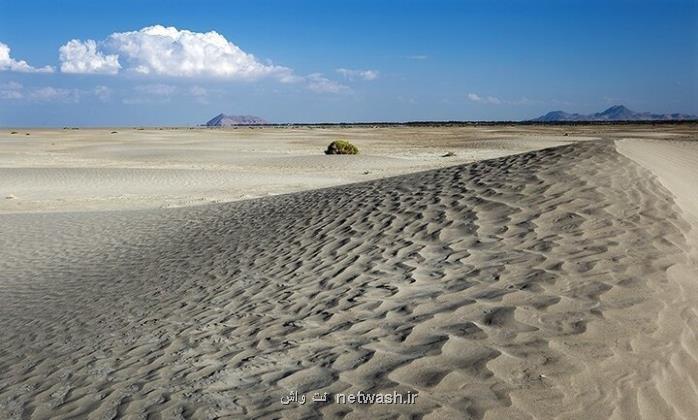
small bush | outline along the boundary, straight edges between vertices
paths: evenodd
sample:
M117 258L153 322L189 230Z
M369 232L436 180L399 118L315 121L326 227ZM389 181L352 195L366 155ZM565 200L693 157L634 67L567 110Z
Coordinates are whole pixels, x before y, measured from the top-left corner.
M357 147L349 142L345 140L337 140L330 143L325 152L326 155L345 154L354 155L360 153Z

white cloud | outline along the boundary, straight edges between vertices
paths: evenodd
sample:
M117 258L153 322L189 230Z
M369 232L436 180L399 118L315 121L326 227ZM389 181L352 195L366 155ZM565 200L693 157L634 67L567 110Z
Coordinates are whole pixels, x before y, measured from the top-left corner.
M8 45L0 42L0 71L9 71L31 73L51 73L55 70L49 66L45 66L40 68L36 68L28 64L26 61L13 59L10 54L11 50Z
M116 54L106 55L97 50L97 43L93 40L82 41L74 39L59 48L59 56L61 63L61 71L64 73L89 74L114 74L118 73L121 67Z
M307 81L307 87L312 91L318 93L331 93L335 94L342 93L347 93L351 91L349 87L328 79L320 73L314 73L309 75L305 78Z
M146 85L140 85L134 86L128 96L122 99L122 102L126 104L135 104L158 103L167 103L171 101L172 97L179 93L179 89L175 86L164 84L150 84Z
M172 95L178 90L175 86L164 84L151 84L147 85L140 85L135 87L135 91L149 95L167 97Z
M208 103L208 97L219 92L219 90L202 87L197 85L189 86L177 86L166 84L156 83L154 84L138 85L133 87L129 95L122 99L122 103L131 104L166 103L176 98L192 98L198 103L204 104Z
M318 72L305 76L296 75L291 68L262 62L253 55L244 51L220 34L214 31L203 33L156 25L134 31L113 33L100 43L93 40L82 41L75 39L60 47L61 72L70 73L90 73L117 74L123 71L144 75L184 78L217 78L226 80L251 81L266 78L276 80L282 83L295 83L302 84L309 90L320 93L344 93L350 91L349 87L327 78ZM359 78L366 80L373 80L379 76L376 70L360 70L338 69L348 79ZM192 96L203 97L207 94L201 90L190 90ZM146 98L137 98L138 102Z
M197 85L191 87L189 91L192 96L199 97L204 97L208 96L208 91L207 89Z
M357 70L351 69L339 68L335 70L346 78L350 80L359 79L368 80L366 81L374 80L379 77L379 72L376 70Z
M0 99L20 99L24 97L23 91L23 87L20 83L14 82L7 82L9 83L0 84Z
M196 85L189 88L189 94L194 98L197 103L204 104L208 104L209 102L208 98L210 93L209 89Z
M428 59L428 56L426 55L412 55L405 57L412 60L424 60Z
M267 76L276 76L282 79L290 75L292 71L284 67L262 64L251 54L247 53L215 31L200 33L157 25L135 31L112 34L107 42L131 63L133 70L140 73L183 77L200 76L211 76L247 80L251 80Z
M470 101L489 104L501 104L502 102L499 98L492 96L482 97L475 93L468 93L467 97Z
M42 102L68 102L75 103L79 102L80 92L75 89L69 89L49 87L41 87L43 88L38 88L31 91L28 96L31 99Z
M36 87L26 87L19 83L15 82L0 84L0 99L11 100L21 100L31 102L47 102L70 103L78 103L84 97L93 97L103 102L108 101L111 97L112 93L112 89L106 86L99 85L92 89L70 89L50 86Z
M106 86L101 85L97 85L93 91L93 94L102 102L108 102L111 98L112 93L112 89Z
M521 106L541 104L546 102L539 100L534 100L523 97L519 99L503 99L498 97L492 96L481 96L475 93L467 93L467 99L471 101L485 104L498 105L508 105Z
M468 99L472 101L477 102L481 101L481 100L480 96L474 93L468 93L467 95Z

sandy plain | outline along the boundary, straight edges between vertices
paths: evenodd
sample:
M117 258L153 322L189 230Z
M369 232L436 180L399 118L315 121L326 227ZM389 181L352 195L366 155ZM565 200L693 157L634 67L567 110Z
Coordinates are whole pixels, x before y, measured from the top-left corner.
M545 135L534 136L509 128L472 130L467 128L412 128L406 127L341 129L337 128L241 128L235 129L136 129L130 128L65 130L10 129L0 133L0 194L0 212L99 210L176 207L253 198L370 180L516 153L571 142L557 129ZM347 139L358 145L362 154L352 157L323 155L325 147L334 139ZM442 157L450 151L456 156Z
M524 126L197 130L13 130L0 134L0 379L0 414L8 418L504 418L619 419L692 418L698 410L698 186L698 139L696 125L624 126L556 127ZM336 404L333 395L359 393L414 393L415 404ZM334 138L347 138L361 147L359 156L322 156L322 148ZM329 393L329 401L282 404L282 398L291 394Z

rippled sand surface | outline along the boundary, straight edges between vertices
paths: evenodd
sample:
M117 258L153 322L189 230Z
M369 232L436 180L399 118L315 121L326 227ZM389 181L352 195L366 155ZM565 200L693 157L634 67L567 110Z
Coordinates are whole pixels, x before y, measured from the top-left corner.
M405 175L257 199L182 208L80 212L16 212L0 215L0 413L6 418L310 418L314 417L385 418L420 416L427 418L691 418L698 410L698 283L694 186L672 177L696 176L697 143L684 140L639 140L620 132L624 139L590 140ZM417 393L414 405L281 404L281 397L292 393Z

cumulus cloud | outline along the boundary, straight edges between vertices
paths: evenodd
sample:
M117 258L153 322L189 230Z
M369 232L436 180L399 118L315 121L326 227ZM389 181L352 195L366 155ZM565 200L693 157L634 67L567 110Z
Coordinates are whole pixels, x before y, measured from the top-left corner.
M215 31L201 33L156 25L134 31L113 33L104 42L72 40L60 48L61 70L68 73L99 73L116 74L124 66L129 71L142 74L178 77L190 77L203 76L243 80L253 80L265 77L273 77L283 82L295 82L297 78L289 68L262 63L251 54L247 53Z
M0 71L9 71L29 73L51 73L55 70L50 66L46 66L39 68L33 67L23 60L17 60L12 58L10 54L11 50L9 46L1 42L0 43Z
M215 31L200 33L156 25L135 31L112 34L107 42L131 64L133 70L139 73L186 77L197 76L211 76L235 79L252 80L268 76L276 76L282 81L291 76L293 71L285 67L262 64L251 54L247 53Z
M115 74L126 72L133 74L179 78L209 78L242 81L253 81L261 79L272 79L282 83L300 84L312 91L319 93L344 93L350 91L349 87L329 79L320 73L315 73L305 76L298 75L290 68L260 61L253 55L246 52L220 34L214 31L203 33L158 25L154 25L134 31L113 33L101 41L74 39L60 47L59 54L61 72L88 74L92 73ZM373 80L378 77L378 71L372 70L337 69L348 79ZM190 92L192 96L205 97L207 93L196 89Z
M88 74L117 74L121 67L116 54L107 55L97 50L97 43L93 40L82 41L74 39L59 48L59 58L61 62L61 71L65 73Z
M314 73L309 75L305 78L307 82L307 87L312 91L318 93L332 93L336 94L343 93L347 93L351 91L349 87L336 82L326 78L320 73Z
M60 47L61 72L70 73L93 73L116 74L123 70L138 74L186 78L209 77L230 80L252 81L264 78L271 78L283 83L304 83L311 90L318 92L343 92L349 88L316 73L306 76L298 76L291 68L261 62L253 55L244 51L217 32L213 31L202 33L155 25L135 31L113 33L103 41L99 42L92 40L83 41L75 39ZM378 75L376 71L366 70L344 75L369 80L375 79Z
M347 79L352 80L357 79L368 80L366 81L374 80L379 77L379 72L376 70L358 70L342 68L339 68L335 70Z

